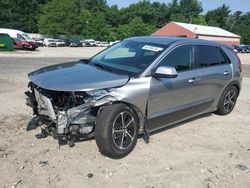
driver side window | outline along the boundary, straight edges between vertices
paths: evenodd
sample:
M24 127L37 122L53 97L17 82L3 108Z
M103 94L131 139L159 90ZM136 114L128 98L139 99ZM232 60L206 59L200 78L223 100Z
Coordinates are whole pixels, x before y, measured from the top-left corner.
M160 62L159 66L169 66L176 67L174 68L178 71L183 71L188 70L194 68L194 46L192 45L185 45L176 48L172 51Z

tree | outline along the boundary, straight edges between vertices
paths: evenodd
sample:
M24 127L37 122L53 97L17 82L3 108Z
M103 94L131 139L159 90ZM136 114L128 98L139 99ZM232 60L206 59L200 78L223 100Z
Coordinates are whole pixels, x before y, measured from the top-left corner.
M114 5L112 6L107 10L105 14L108 25L109 24L113 27L118 27L119 23L119 10L117 5Z
M17 29L22 30L26 32L37 32L37 17L36 17L38 13L38 2L35 0L0 0L0 27L7 28Z
M180 13L174 13L176 14L172 14L170 17L171 21L180 22L187 22L186 18Z
M239 17L234 14L237 18L238 17L236 24L235 22L233 29L232 27L232 32L233 32L241 36L241 42L246 44L250 44L250 31L249 33L250 29L250 12L248 12L244 14L239 16ZM240 13L235 13L238 14Z
M236 11L233 15L229 15L227 24L227 28L230 30L232 30L234 27L236 23L237 25L237 23L241 18L241 16L243 12L239 11Z
M195 0L180 0L180 7L182 15L186 18L189 23L192 23L194 19L198 17L199 15L203 10L202 5L199 1Z
M156 2L152 3L148 0L142 0L144 1L140 1L137 3L132 4L128 7L127 8L123 8L119 11L121 16L120 17L119 23L122 24L126 24L130 23L133 19L137 17L141 18L143 22L151 25L155 25L156 27L160 27L164 25L168 20L169 22L169 16L168 9L167 5L162 3Z
M209 25L215 26L226 29L228 22L229 15L231 11L229 6L228 6L224 4L222 6L218 7L218 8L207 12L206 17L205 16L206 20L206 21L208 24Z
M70 35L79 35L81 34L82 26L86 23L82 23L80 17L80 12L78 12L78 8L74 0L53 0L44 5L39 16L39 20L38 23L39 27L39 31L43 34L46 34L54 36L63 35L69 36Z
M207 25L207 23L205 19L205 16L200 15L194 19L193 22L194 24L201 25Z
M150 35L155 29L155 27L151 25L147 24L145 24L141 18L137 17L135 17L129 24L121 25L119 26L117 30L117 34L118 38L122 39L128 37L137 36L141 36Z
M203 10L202 8L202 4L196 0L180 0L180 2L177 1L179 0L173 0L172 3L169 4L169 11L171 15L171 17L170 15L171 21L185 22L192 23L194 19L196 19Z
M86 9L88 10L92 13L101 12L105 12L108 7L106 0L73 0L71 1L75 1L79 7L83 8L81 9Z
M158 28L162 27L163 26L168 22L170 21L170 15L168 11L169 11L168 6L164 3L154 2L152 5L152 14L154 15L154 19L151 24L154 25Z
M102 12L98 12L94 14L90 14L90 15L84 25L83 29L81 33L87 38L93 38L97 40L112 40L112 36L111 35L112 31L110 25L108 25L106 21L105 16Z
M40 4L45 4L49 2L50 1L52 0L35 0Z

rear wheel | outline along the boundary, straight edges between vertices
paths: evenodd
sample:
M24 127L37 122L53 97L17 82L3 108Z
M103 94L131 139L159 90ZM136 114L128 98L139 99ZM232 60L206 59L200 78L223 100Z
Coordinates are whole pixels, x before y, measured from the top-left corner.
M124 104L113 104L102 109L97 118L97 124L95 130L95 139L98 147L101 153L109 157L114 158L120 158L124 157L130 153L134 148L137 142L137 138L139 129L138 120L137 116L133 110Z
M238 90L235 86L231 86L231 87L224 91L219 102L217 111L216 112L217 114L222 115L226 115L230 113L231 113L234 108L239 94Z

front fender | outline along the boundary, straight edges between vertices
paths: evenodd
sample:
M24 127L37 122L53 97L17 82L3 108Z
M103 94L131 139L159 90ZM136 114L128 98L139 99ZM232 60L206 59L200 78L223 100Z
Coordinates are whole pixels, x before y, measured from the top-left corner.
M138 78L130 79L128 83L125 85L121 87L113 89L112 91L101 98L93 102L93 106L99 106L110 103L115 102L122 102L130 104L137 108L142 114L145 118L147 115L146 113L147 109L147 105L150 88L151 77L141 77L143 78Z

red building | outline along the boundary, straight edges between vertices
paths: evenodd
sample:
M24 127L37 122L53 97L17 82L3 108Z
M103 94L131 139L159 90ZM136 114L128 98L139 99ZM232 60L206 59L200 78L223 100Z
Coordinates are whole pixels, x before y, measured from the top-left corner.
M151 35L160 36L174 36L183 37L196 38L219 42L231 45L239 45L240 43L240 36L217 27L206 26L200 25L191 24L175 22L170 22L170 23L166 25Z

